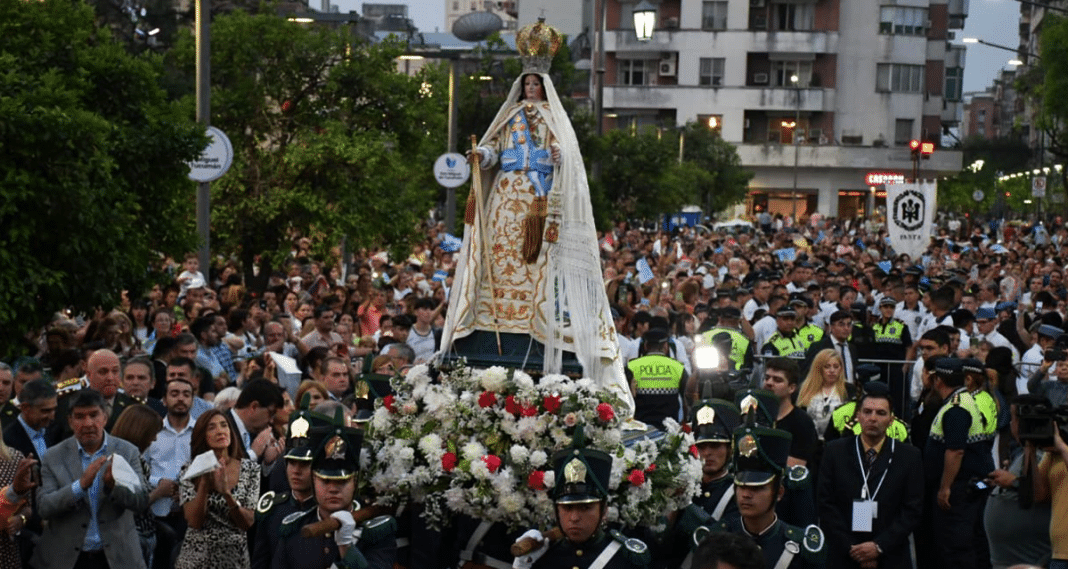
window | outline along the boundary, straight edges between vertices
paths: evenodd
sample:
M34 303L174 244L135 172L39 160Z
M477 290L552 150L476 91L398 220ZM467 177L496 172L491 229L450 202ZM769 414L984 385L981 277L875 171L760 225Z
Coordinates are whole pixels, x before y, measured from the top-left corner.
M618 61L618 84L631 86L646 85L652 84L652 78L657 70L656 66L658 62L654 60L634 59L622 59Z
M928 11L924 8L897 6L882 6L880 12L880 23L879 30L880 34L899 35L911 35L922 36L926 34L927 30Z
M700 64L699 85L706 86L722 86L723 80L725 65L725 58L700 58Z
M978 112L978 120L983 121L985 121L986 115L986 110L981 108Z
M945 69L945 82L944 99L948 101L960 101L962 97L963 69L959 67L950 67Z
M896 119L895 124L895 145L908 145L912 138L913 126L913 119Z
M810 30L813 29L814 16L814 3L783 3L774 6L774 16L777 30L796 31Z
M773 76L772 80L774 86L783 87L802 87L810 85L812 73L812 61L773 61L771 69ZM791 80L792 75L797 75L798 79L797 86Z
M924 65L889 64L877 64L876 90L880 92L922 93Z
M723 30L727 29L727 13L728 1L704 1L702 8L702 29L707 30Z
M455 13L455 11L459 11L459 0L454 0L452 4L452 9Z

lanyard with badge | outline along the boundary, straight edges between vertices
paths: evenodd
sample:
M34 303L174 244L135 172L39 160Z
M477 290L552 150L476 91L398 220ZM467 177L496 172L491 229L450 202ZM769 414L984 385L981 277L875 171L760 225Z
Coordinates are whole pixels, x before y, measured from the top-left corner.
M865 471L865 464L860 452L861 446L860 437L856 437L856 448L858 463L863 479L860 498L853 501L852 532L872 532L873 521L877 516L878 505L875 499L891 466L896 441L888 437L891 445L889 461L874 491L869 495L869 488L868 477L873 464Z

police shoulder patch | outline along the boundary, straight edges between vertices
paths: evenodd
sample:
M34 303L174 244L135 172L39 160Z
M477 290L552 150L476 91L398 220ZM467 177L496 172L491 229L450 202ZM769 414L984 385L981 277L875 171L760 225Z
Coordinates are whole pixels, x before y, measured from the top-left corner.
M817 526L813 524L806 527L804 533L803 545L806 551L813 553L818 553L822 552L824 545L824 536L822 530Z
M791 487L800 487L810 480L810 473L806 466L798 465L789 468L787 474L789 482L791 482Z
M274 504L275 492L269 491L262 495L257 504L256 509L257 513L262 514L268 513Z

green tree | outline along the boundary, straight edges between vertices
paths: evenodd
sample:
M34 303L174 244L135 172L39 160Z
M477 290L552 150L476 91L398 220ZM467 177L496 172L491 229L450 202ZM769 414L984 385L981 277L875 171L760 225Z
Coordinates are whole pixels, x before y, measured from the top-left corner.
M4 181L0 188L0 324L0 354L14 354L24 332L42 325L53 312L66 306L91 313L94 306L112 306L123 288L141 291L151 278L147 269L162 253L178 252L195 246L188 215L194 195L185 162L196 156L206 140L201 129L167 98L158 81L162 67L156 56L133 57L94 24L92 8L81 2L0 0L0 117L0 167Z
M709 215L726 208L745 199L748 191L748 182L753 178L754 174L743 169L735 147L722 139L718 131L707 128L705 125L692 122L684 127L683 163L679 166L699 172L691 183L693 189L700 198L699 203Z
M355 37L347 27L335 29L302 26L273 15L235 12L215 18L212 30L212 123L228 134L236 153L231 171L212 186L213 247L240 257L248 282L263 286L251 273L258 263L260 279L265 279L289 250L289 240L295 233L321 235L319 255L326 256L328 246L347 235L351 247L387 245L402 253L431 204L437 187L430 166L444 147L445 126L440 93L425 87L419 78L397 73L395 59L402 52L398 43L369 44ZM180 39L172 55L176 69L190 75L194 68L194 39L189 33ZM192 93L185 95L192 110Z
M1068 162L1068 19L1054 13L1047 13L1042 22L1041 49L1041 57L1033 60L1033 67L1016 81L1016 86L1020 93L1038 103L1039 112L1034 125L1045 133L1045 150L1054 156L1057 161L1063 164ZM1068 187L1068 168L1061 171L1061 188Z
M939 182L938 193L938 207L944 211L980 213L988 213L1002 208L1021 213L1029 208L1022 202L1030 197L1030 185L1024 193L1021 187L998 180L998 172L1010 173L1026 169L1031 157L1030 149L1021 141L1011 138L988 140L978 136L966 138L960 146L965 167L960 173ZM972 196L977 189L984 193L984 199L977 203ZM981 168L973 168L981 164Z

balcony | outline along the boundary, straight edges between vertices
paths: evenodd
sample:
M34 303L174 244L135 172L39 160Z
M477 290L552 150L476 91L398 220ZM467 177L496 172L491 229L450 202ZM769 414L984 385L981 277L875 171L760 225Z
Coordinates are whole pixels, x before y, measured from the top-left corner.
M791 88L727 87L717 88L672 85L668 86L606 86L604 108L645 109L690 108L696 103L710 107L758 110L796 111L798 105L795 90ZM834 110L835 89L806 88L800 90L800 112L825 112Z
M857 169L910 171L912 167L911 153L907 147L882 148L857 146L810 145L804 144L799 146L798 165L803 168L848 168ZM737 151L743 165L749 167L756 166L794 168L794 148L788 144L756 144L742 143L736 145ZM924 160L920 167L926 172L936 172L955 173L962 169L962 152L944 149L936 149L930 159Z
M629 53L698 51L703 52L729 52L743 55L748 52L794 53L817 54L838 52L838 31L810 31L804 32L774 31L724 30L720 31L693 29L657 29L648 42L637 41L633 30L621 30L609 31L605 37L605 48L607 52Z

